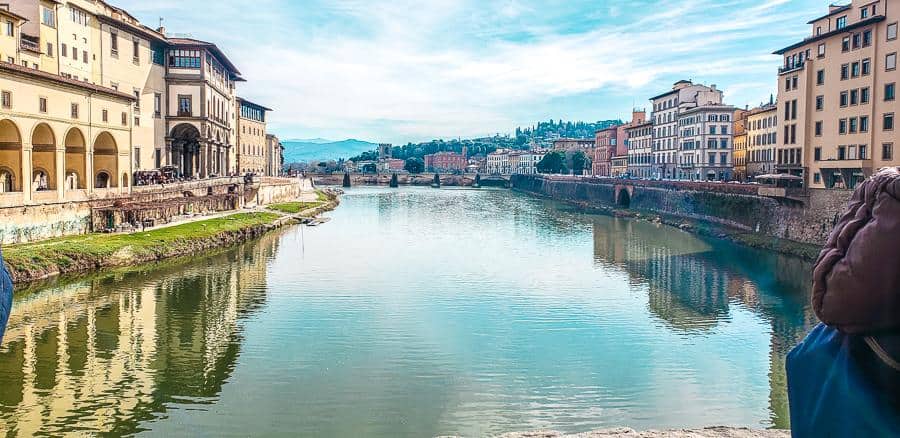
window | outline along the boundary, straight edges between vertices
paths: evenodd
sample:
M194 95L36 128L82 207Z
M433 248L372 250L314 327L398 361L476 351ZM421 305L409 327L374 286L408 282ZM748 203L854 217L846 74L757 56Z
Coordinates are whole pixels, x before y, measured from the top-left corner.
M859 62L853 62L851 65L851 77L855 78L860 76L860 71L861 71Z
M859 119L859 132L862 133L867 133L869 129L869 120L867 116L861 116Z
M83 63L87 64L88 62L88 55L87 51L82 51L82 53Z
M71 117L76 120L79 116L79 107L77 103L72 103L71 106Z
M815 124L815 136L821 136L822 134L823 126L823 122L821 121L816 121Z
M42 24L51 27L56 27L55 10L44 7L42 7L42 11L41 20Z
M192 116L192 96L188 95L178 95L178 116Z
M196 50L169 50L169 66L177 68L192 68L199 69L201 65L200 51Z
M72 47L72 59L73 59L77 61L79 59L78 54L78 49L74 47Z
M110 34L110 45L111 55L117 58L118 54L118 36L117 32L111 31Z
M823 85L825 81L825 71L824 69L822 70L818 70L817 73L816 81L817 85Z
M5 109L11 109L12 103L11 91L7 91L3 90L5 91L0 92L0 106Z
M860 47L861 38L860 34L857 33L852 35L852 48L855 49L861 48Z
M818 147L814 148L814 161L820 161L821 159L821 147Z
M88 13L80 9L75 8L70 6L69 9L71 18L74 23L79 24L83 26L87 26L90 22Z
M892 113L888 113L883 116L883 129L886 131L892 131L894 128L894 114Z
M889 41L897 39L897 36L898 24L896 21L895 23L889 24L887 27L887 40Z
M6 36L12 37L15 36L15 30L14 23L11 21L7 21L5 24L5 32Z
M892 160L893 154L893 143L884 143L882 146L882 160L889 161L887 160Z
M121 123L123 126L127 126L128 122L128 113L126 112L122 112L121 115Z
M861 160L866 160L868 155L867 150L867 145L859 145L858 148L858 154L859 152L858 158Z
M868 18L868 12L869 14L868 6L867 6L860 9L860 19L864 19Z
M133 147L134 155L134 167L139 170L141 161L140 158L140 146L135 146Z
M847 16L842 16L837 18L836 23L836 28L839 29L843 29L847 24Z
M867 59L862 60L862 75L869 75L871 72L871 60L867 58Z
M133 90L134 95L136 100L134 106L135 104L135 108L139 110L141 105L140 99L141 97L141 91L137 89Z
M818 58L824 58L825 56L826 49L826 45L823 43L818 45L817 54Z
M42 114L47 112L47 98L43 97L39 97L39 110Z
M887 83L889 84L885 84L884 91L884 100L887 101L891 101L895 100L895 83Z
M62 43L61 46L61 55L62 57L66 57L68 56L67 45L64 43Z
M850 134L854 134L858 132L858 119L855 117L849 119L849 132Z
M820 96L822 95L816 97L815 106L816 111L822 111L824 108L824 96Z
M101 118L103 122L108 122L108 110L104 109L101 112Z
M896 68L897 55L896 52L886 55L885 65L885 69L888 71L895 70Z
M868 47L871 45L872 39L872 32L871 30L867 30L863 32L862 37L862 46L864 47Z
M793 76L792 79L792 89L797 89L798 87L798 76Z
M140 63L140 44L139 40L136 38L132 40L133 46L133 61L136 65Z
M840 106L845 108L848 104L848 92L845 91L840 93Z
M792 115L791 119L796 121L798 112L797 110L798 102L796 99L791 101L791 105Z
M845 80L849 78L849 64L843 64L841 67L841 72L840 74L841 80Z
M53 47L53 43L49 42L48 42L46 46L46 56L51 57L51 58L54 57Z
M821 175L819 172L815 172L814 175L814 183L816 184L820 184L821 182Z
M162 97L160 93L155 93L154 98L154 114L157 118L161 116L161 104L162 102L161 97Z
M859 101L859 91L858 89L854 89L850 91L850 105L857 105Z
M847 120L845 119L840 119L839 122L839 128L838 130L839 134L846 134L847 130Z
M841 145L839 146L838 147L838 155L837 159L840 160L845 160L846 158L846 146L842 145Z
M851 37L847 36L842 39L842 52L846 52L850 51L850 38Z
M869 103L870 99L870 89L869 87L865 87L861 89L860 90L860 102L861 104L865 104Z

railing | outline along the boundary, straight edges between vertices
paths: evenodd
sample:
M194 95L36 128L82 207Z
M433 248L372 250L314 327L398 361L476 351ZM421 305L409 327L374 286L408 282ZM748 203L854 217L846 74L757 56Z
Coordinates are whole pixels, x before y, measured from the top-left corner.
M783 67L779 68L779 74L783 74L803 69L805 65L806 61L802 61L792 65L787 65Z
M34 52L41 52L40 46L39 42L38 42L24 38L20 38L20 47L24 50L28 50Z

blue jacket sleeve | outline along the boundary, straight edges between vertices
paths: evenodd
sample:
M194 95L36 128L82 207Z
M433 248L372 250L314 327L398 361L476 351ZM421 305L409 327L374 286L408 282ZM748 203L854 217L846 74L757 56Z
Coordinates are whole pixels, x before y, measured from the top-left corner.
M4 335L11 310L13 295L13 287L11 277L5 266L2 254L2 250L0 250L0 344L2 344L3 335Z

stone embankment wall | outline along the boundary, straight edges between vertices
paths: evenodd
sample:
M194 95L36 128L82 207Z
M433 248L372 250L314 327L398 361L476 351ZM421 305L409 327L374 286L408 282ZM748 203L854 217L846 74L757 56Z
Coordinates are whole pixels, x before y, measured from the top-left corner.
M351 175L351 183L353 186L364 185L381 185L385 186L389 185L392 176L389 172L376 175L372 174L363 174L355 173ZM402 185L423 186L430 186L434 181L434 174L430 173L414 174L398 173L398 184ZM470 186L474 185L475 175L461 175L441 174L441 184L444 186ZM331 185L340 186L343 182L343 173L336 173L329 175L314 175L315 184L322 185Z
M707 183L639 181L604 179L577 179L573 178L515 175L510 183L514 189L560 200L578 203L590 207L613 209L621 208L655 213L715 224L762 236L815 245L823 244L852 193L844 190L810 190L805 196L791 199L759 196L759 186Z
M243 178L224 177L198 181L161 185L132 187L132 193L90 198L81 201L51 202L33 205L0 208L0 244L24 243L58 237L83 234L95 231L95 222L106 222L104 216L92 217L92 212L106 210L136 208L141 204L161 206L153 210L163 215L182 211L207 212L218 209L230 209L242 207L251 195L254 204L259 202L263 204L293 200L299 196L304 182L299 179L277 178L259 178L250 185L249 194ZM241 198L236 202L224 202L235 195Z

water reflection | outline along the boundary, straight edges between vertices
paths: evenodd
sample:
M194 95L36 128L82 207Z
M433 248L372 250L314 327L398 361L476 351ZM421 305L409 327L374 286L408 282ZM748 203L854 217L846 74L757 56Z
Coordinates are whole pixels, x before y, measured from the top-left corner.
M81 431L119 435L141 431L141 422L164 416L170 404L213 404L232 372L241 348L241 321L266 303L266 265L277 249L278 237L270 234L257 243L203 259L171 264L163 268L106 275L53 286L38 292L19 292L0 354L0 429L22 436L52 435Z
M770 409L774 426L778 428L789 428L784 359L791 348L801 340L816 321L807 293L812 265L799 259L703 239L679 230L647 222L597 216L593 221L595 263L602 268L624 270L632 283L645 286L648 291L648 310L675 331L689 332L708 330L729 319L731 306L740 306L757 314L771 325L770 358Z

